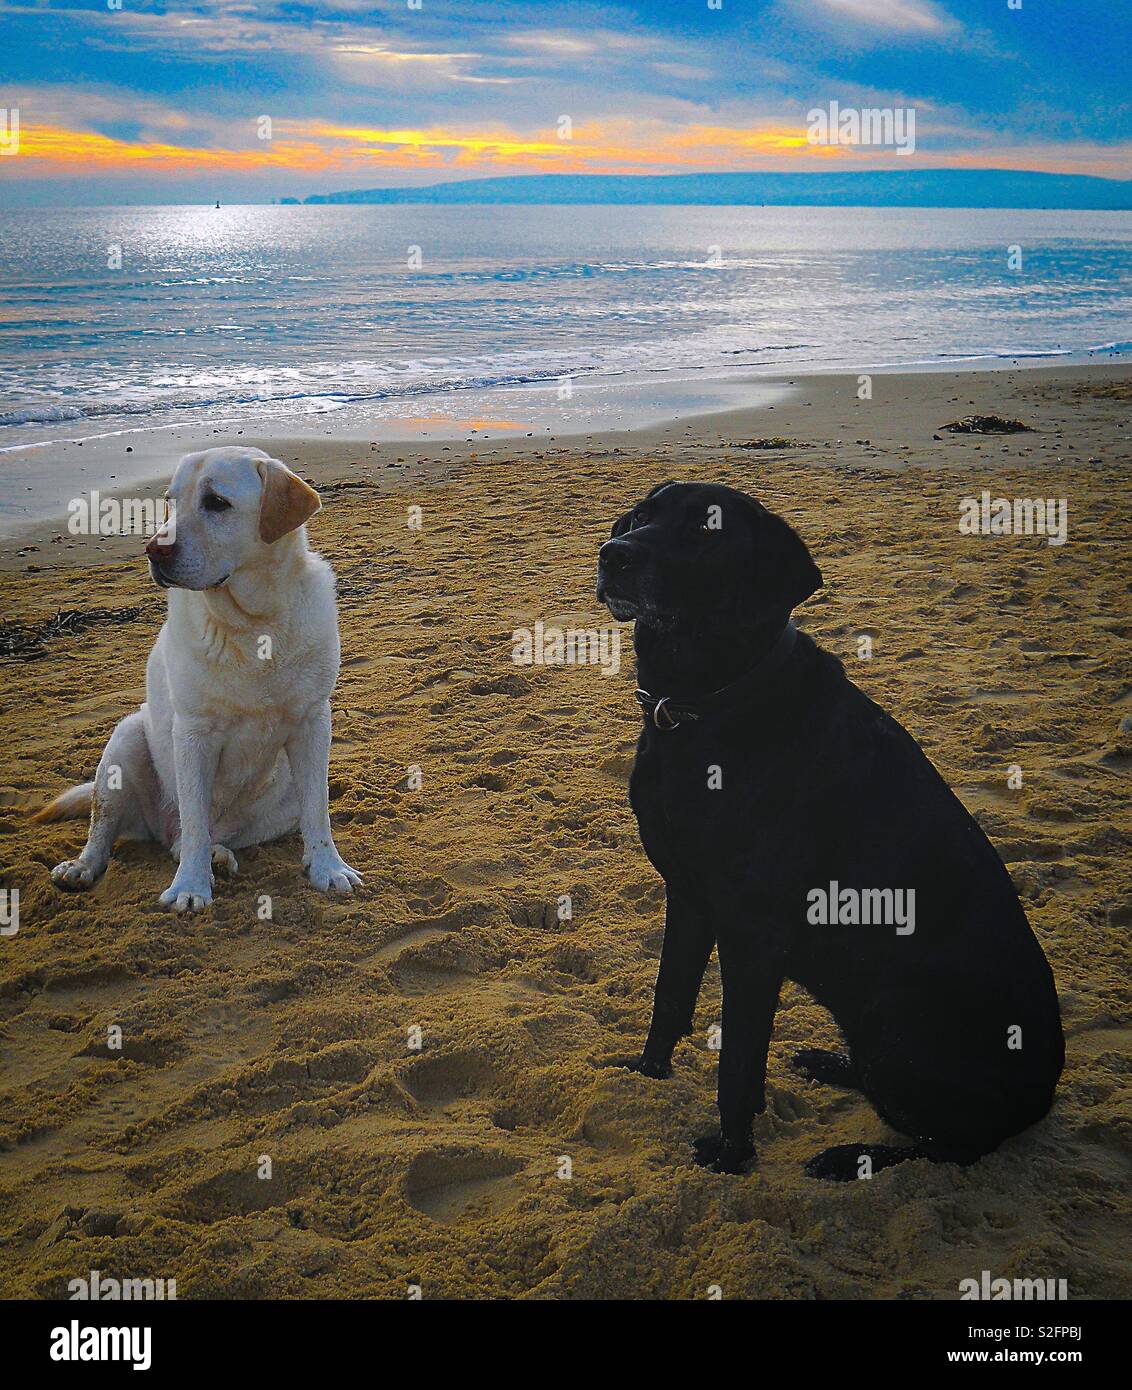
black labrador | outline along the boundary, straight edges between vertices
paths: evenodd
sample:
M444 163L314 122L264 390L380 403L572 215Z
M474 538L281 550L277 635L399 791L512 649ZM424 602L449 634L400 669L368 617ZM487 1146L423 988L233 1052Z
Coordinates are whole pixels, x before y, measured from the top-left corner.
M649 1077L667 1077L676 1040L689 1032L706 963L715 945L722 977L722 1043L718 1081L719 1131L696 1141L696 1161L719 1172L738 1172L753 1155L752 1120L763 1108L768 1047L782 980L795 980L832 1013L844 1037L847 1054L811 1049L797 1053L793 1064L811 1080L861 1090L889 1126L915 1141L909 1146L843 1144L814 1156L805 1166L812 1176L848 1180L915 1156L967 1165L1042 1118L1049 1111L1065 1055L1053 975L998 854L911 736L849 680L840 661L793 628L791 610L821 587L821 574L791 526L744 494L723 486L665 482L616 522L600 553L597 594L618 620L634 620L643 725L629 791L645 852L667 884L666 922L651 1025L637 1069Z

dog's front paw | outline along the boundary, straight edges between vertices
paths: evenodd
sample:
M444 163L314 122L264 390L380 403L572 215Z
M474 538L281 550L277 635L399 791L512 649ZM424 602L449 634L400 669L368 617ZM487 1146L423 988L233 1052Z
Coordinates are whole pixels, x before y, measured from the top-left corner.
M168 889L160 895L159 902L162 906L171 907L178 913L198 911L212 903L212 882L183 879L178 875Z
M90 889L97 880L98 876L90 865L81 859L64 861L54 867L51 871L51 877L56 886L67 891L84 891Z
M651 1057L646 1053L642 1053L641 1057L629 1064L628 1069L636 1073L652 1079L662 1080L671 1078L673 1071L671 1060L657 1057Z
M719 1132L712 1132L693 1141L694 1163L711 1171L723 1174L740 1174L749 1162L756 1157L756 1150L753 1142L749 1137L741 1140L724 1139Z
M643 1053L638 1056L630 1054L618 1053L605 1055L597 1059L597 1065L603 1068L614 1068L628 1071L654 1079L669 1079L672 1074L671 1060L663 1060L647 1056Z
M348 895L353 893L354 888L362 885L362 876L342 859L334 850L315 853L306 863L310 880L313 886L321 891Z

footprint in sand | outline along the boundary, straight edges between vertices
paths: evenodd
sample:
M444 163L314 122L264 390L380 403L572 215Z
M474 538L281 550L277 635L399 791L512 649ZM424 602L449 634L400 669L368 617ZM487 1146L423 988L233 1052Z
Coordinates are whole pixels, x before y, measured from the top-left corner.
M417 927L412 941L403 938L383 949L391 952L393 957L387 964L389 978L397 990L406 995L416 995L447 992L467 988L474 984L481 968L479 957L474 953L452 948L450 939L457 935L456 931L441 929L439 923Z
M530 684L515 672L494 678L481 678L468 685L468 694L475 696L483 696L495 694L503 694L515 697L526 696L530 691Z
M445 1110L459 1103L493 1091L497 1081L495 1070L489 1059L480 1052L471 1049L435 1055L424 1054L412 1063L403 1077L404 1086L420 1104L430 1109Z
M523 1167L522 1161L500 1153L472 1152L465 1153L432 1151L417 1155L405 1179L405 1197L413 1207L435 1221L446 1224L481 1221L500 1215L516 1204L524 1194L522 1186L514 1180Z
M439 910L447 900L451 891L449 886L443 879L422 879L414 886L415 892L409 904L411 910L420 913Z
M180 1199L173 1198L170 1209L170 1216L187 1222L212 1224L230 1217L246 1216L285 1205L308 1192L311 1187L298 1165L274 1162L270 1181L260 1178L256 1162L249 1157L246 1167L224 1170L191 1186Z
M470 925L480 925L494 921L500 913L492 903L476 901L461 904L436 917L418 919L400 930L396 936L380 945L362 959L362 963L384 966L395 986L408 995L461 988L472 982L482 969L482 963L476 951L464 947L459 938L460 929ZM446 896L449 888L438 880L439 889Z
M497 772L489 771L478 774L471 779L470 786L486 790L499 792L506 790L510 784L509 779Z
M418 925L411 926L392 940L381 946L364 958L363 963L390 964L412 949L421 947L433 940L442 938L450 934L452 927L426 922Z

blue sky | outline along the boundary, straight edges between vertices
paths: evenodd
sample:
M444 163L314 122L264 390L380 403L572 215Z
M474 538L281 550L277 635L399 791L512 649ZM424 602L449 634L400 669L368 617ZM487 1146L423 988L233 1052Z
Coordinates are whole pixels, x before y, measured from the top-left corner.
M959 166L1022 168L1132 177L1132 4L1119 0L940 0L721 0L654 0L641 4L487 3L482 0L301 3L152 3L118 0L0 0L4 36L0 106L20 111L18 156L0 159L0 197L7 201L171 201L216 196L250 199L498 174ZM842 106L899 107L916 111L916 152L903 159L884 147L817 147L806 139L806 112L835 100Z

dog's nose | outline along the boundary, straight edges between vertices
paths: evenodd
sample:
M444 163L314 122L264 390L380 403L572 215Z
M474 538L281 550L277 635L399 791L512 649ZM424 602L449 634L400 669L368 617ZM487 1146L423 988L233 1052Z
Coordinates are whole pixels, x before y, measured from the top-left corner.
M145 546L145 554L152 559L168 559L175 553L176 544L163 537L163 533L159 532L148 540Z
M599 550L599 558L602 565L610 572L627 569L632 563L632 550L630 546L619 540L611 540L604 543Z

